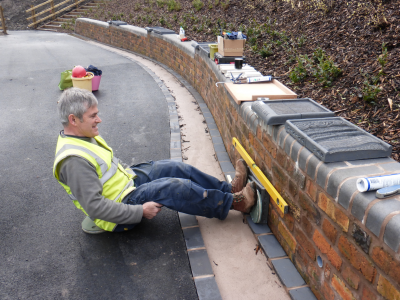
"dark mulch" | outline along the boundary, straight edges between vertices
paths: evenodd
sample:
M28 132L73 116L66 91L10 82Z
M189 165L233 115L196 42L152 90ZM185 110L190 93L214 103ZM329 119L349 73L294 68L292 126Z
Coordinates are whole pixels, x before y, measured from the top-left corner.
M216 35L219 31L218 20L225 30L236 31L240 28L249 36L246 46L245 53L249 63L265 75L275 75L301 97L310 97L346 119L385 141L393 146L393 159L400 161L400 93L400 0L375 0L353 1L335 0L303 1L295 0L279 1L243 0L203 0L203 7L199 10L195 9L195 3L201 0L189 1L178 0L181 10L171 10L175 0L110 0L97 10L85 16L107 22L109 19L122 20L139 27L160 26L172 29L179 33L180 24L185 27L187 38L197 41L216 41ZM312 55L320 47L342 72L340 76L333 80L319 81L312 73L317 61ZM313 63L306 67L308 73L304 79L295 84L290 77L292 70L299 66L296 58L300 55L307 55ZM386 48L387 52L386 58L382 51ZM327 65L328 71L334 67ZM377 60L380 56L382 64ZM259 52L264 47L264 53ZM303 74L297 72L298 77Z

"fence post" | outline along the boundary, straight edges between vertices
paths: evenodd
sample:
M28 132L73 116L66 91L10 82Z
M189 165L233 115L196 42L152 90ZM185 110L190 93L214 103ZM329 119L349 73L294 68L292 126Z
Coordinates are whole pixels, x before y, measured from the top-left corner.
M5 17L4 19L3 9L1 5L0 7L0 14L1 22L4 34L7 34L6 30Z
M51 0L50 5L51 3L51 11L53 15L52 19L54 20L56 18L55 13L54 4L54 0Z
M31 3L32 12L31 10L32 14L33 20L33 23L36 23L36 17L34 7ZM34 27L35 30L37 28L37 24L35 24Z

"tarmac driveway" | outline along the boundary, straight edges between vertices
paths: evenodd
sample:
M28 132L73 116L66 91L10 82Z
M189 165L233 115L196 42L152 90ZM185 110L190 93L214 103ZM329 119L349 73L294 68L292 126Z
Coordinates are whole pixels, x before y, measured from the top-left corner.
M168 109L163 93L148 73L137 64L128 59L65 34L36 31L11 31L8 36L0 36L0 220L0 299L196 299L197 295L192 278L177 214L164 208L156 218L150 221L145 220L132 231L117 234L109 233L91 236L83 233L80 228L84 215L74 207L63 189L51 175L57 136L62 127L56 113L56 104L61 92L58 87L61 72L76 65L86 66L92 64L103 71L100 89L95 94L99 101L100 116L104 122L99 126L100 133L113 148L116 156L129 164L169 158L170 139Z

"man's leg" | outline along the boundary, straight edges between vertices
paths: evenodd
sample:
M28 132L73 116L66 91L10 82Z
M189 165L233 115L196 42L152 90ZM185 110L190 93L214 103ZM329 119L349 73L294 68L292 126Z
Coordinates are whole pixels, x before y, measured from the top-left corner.
M214 218L225 219L232 205L233 197L232 193L225 193L217 189L206 189L191 180L178 178L161 178L139 185L129 196L127 204L142 204L149 201L153 201L161 204L171 209L188 214L203 216L210 218Z
M221 181L214 177L205 173L190 165L170 160L161 160L156 162L151 161L146 163L142 163L137 165L131 166L132 170L139 176L135 180L135 185L137 186L162 178L169 178L167 177L175 178L188 179L205 189L212 189L221 191L225 193L230 193L232 190L232 186L225 181Z

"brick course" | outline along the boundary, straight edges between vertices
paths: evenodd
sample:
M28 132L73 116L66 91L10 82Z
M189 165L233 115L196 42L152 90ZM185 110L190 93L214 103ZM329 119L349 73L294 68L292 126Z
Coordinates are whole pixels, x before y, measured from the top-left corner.
M360 207L355 208L352 202L347 211L328 192L325 185L321 186L316 182L316 171L324 164L307 150L297 145L281 126L251 125L246 120L223 86L216 87L214 82L221 81L221 76L216 73L211 61L206 61L203 54L191 47L186 48L181 44L154 33L146 33L143 29L132 26L110 26L104 22L77 19L75 27L76 33L94 40L144 55L164 64L179 74L194 87L203 98L213 116L231 160L235 162L239 155L231 146L231 139L235 136L289 205L289 214L284 215L273 200L269 207L269 226L318 299L334 299L339 296L344 299L376 299L377 295L390 299L400 299L400 269L399 254L389 248L377 237L370 232L359 219L354 218L352 209L360 215ZM356 243L348 229L354 223L371 236L371 247L366 249L366 254ZM319 268L316 263L316 255L321 255L324 262L324 268ZM356 187L345 195L350 198ZM327 178L320 178L320 182L327 182ZM293 149L300 150L297 156Z

